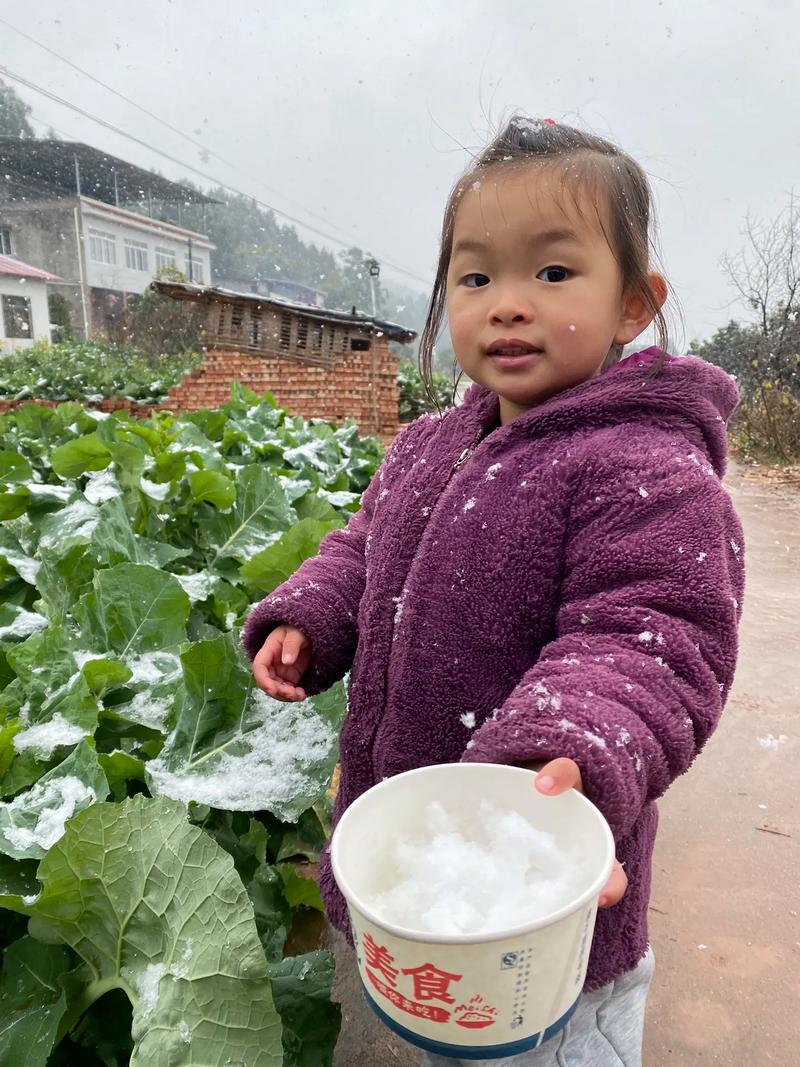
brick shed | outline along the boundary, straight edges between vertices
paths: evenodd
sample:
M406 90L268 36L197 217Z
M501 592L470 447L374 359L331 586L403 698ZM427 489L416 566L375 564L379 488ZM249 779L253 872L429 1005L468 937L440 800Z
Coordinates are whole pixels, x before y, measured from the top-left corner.
M237 381L260 394L270 390L278 404L294 414L336 422L352 417L359 425L360 432L390 439L398 432L398 358L389 350L389 340L407 344L416 337L415 331L356 312L335 311L278 297L160 280L151 285L155 291L179 300L189 300L206 306L206 355L201 368L185 375L181 383L171 389L165 406L189 411L221 405L229 398L231 382Z

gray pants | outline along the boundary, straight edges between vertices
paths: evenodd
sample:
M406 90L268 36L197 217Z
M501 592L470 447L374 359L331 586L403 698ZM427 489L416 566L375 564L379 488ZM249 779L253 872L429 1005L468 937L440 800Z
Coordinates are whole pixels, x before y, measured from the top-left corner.
M501 1059L464 1060L423 1053L422 1064L426 1067L641 1067L643 1030L646 999L655 964L654 952L649 948L647 954L634 969L608 985L580 997L577 1009L562 1031L535 1050Z

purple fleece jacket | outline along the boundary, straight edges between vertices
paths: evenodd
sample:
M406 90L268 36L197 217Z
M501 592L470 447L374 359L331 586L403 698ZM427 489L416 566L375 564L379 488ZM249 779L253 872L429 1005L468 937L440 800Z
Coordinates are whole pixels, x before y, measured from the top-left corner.
M500 425L498 395L474 383L459 407L415 420L397 436L347 528L332 532L290 579L252 609L242 639L251 658L279 622L300 628L312 641L313 661L300 683L310 695L324 690L351 669L348 714L341 733L341 780L333 822L356 797L387 776L431 764L464 760L514 764L568 755L580 765L585 793L607 817L630 884L619 904L599 911L584 990L599 988L634 967L648 949L647 911L657 814L655 801L694 760L719 720L734 674L743 584L742 529L721 479L726 463L726 422L739 400L734 381L722 370L695 357L669 358L661 374L651 373L658 349L648 349ZM345 904L331 872L327 849L321 863L321 887L330 920L351 937Z

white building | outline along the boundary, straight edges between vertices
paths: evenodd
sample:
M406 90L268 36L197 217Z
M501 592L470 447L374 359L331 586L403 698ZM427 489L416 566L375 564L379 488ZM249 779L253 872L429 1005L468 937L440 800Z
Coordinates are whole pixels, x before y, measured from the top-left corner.
M28 347L38 340L50 341L50 332L47 287L48 282L56 283L62 280L56 276L22 262L10 256L0 254L0 356L17 348Z
M204 235L82 196L81 210L84 232L84 246L88 246L86 260L86 282L89 287L140 293L146 289L159 271L168 265L182 272L191 283L205 285L210 283L210 254L214 246Z
M128 295L143 293L164 267L174 267L195 284L205 285L210 283L211 265L210 256L214 246L205 235L172 224L82 196L80 200L80 215L85 278L84 283L89 292L90 305L89 314L91 332L105 329L113 318L119 302L124 303Z
M181 214L193 209L195 219L201 221L206 204L215 202L196 190L163 178L86 145L51 140L0 138L0 171L6 179L0 185L0 251L39 264L60 277L52 292L60 294L69 309L70 329L75 337L103 334L113 337L119 331L128 296L142 294L163 267L173 266L194 284L208 285L211 280L211 253L215 247L207 236L183 225Z

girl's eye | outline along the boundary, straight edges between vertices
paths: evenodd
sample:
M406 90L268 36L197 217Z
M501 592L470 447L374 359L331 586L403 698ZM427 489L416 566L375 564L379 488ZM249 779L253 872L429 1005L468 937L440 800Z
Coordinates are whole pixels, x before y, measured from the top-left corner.
M570 271L565 267L553 265L543 269L537 277L538 279L542 275L550 275L554 272L563 276L561 277L552 277L552 276L542 279L551 282L558 282L566 280L565 276L570 274Z
M490 279L484 274L473 272L473 273L466 275L463 280L464 284L468 287L481 287L489 283ZM480 279L480 281L476 281L474 285L470 284L470 279Z

